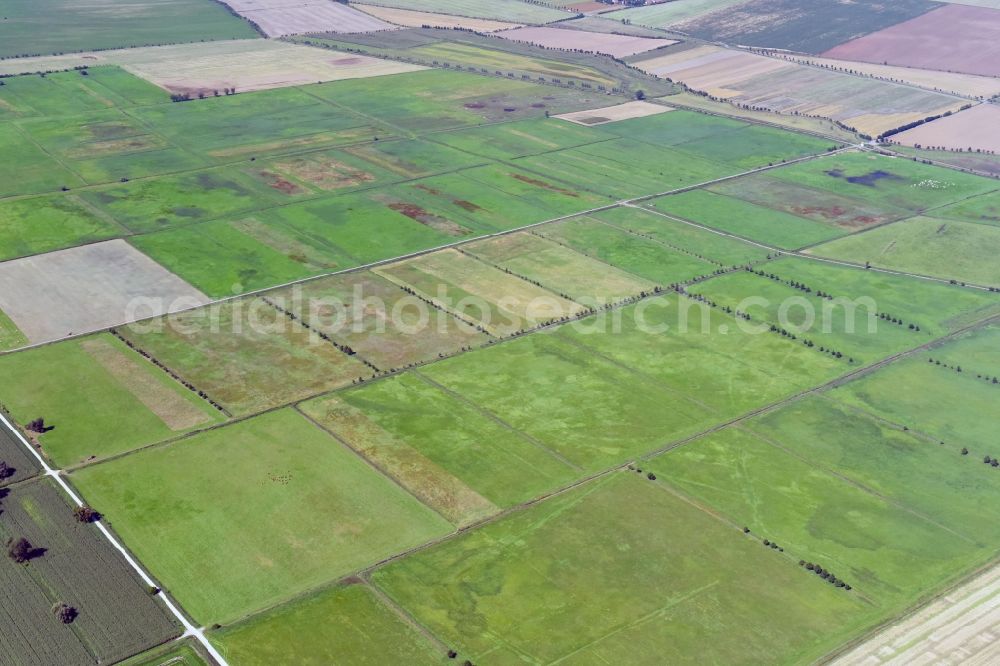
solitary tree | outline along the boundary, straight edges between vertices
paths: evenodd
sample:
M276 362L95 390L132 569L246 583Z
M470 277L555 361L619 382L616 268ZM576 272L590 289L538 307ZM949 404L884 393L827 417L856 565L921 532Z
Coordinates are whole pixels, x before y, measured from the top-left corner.
M8 478L13 475L15 470L8 465L5 461L0 461L0 480L4 480Z
M58 602L52 606L52 611L61 622L65 624L71 624L78 615L78 613L76 609L63 602Z
M86 505L74 507L73 514L77 521L83 523L89 523L94 522L100 519L100 514L92 508Z
M30 559L33 549L31 543L22 536L16 539L12 538L8 540L8 555L15 563L24 563Z

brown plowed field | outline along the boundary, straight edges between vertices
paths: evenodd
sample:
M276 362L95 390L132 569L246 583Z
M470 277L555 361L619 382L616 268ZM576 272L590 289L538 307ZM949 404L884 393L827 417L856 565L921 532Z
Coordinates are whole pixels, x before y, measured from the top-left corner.
M824 57L991 76L1000 76L1000 10L962 5L949 5L867 36L844 43L824 53Z
M892 139L904 145L941 149L948 149L1000 151L1000 134L997 130L1000 126L1000 106L989 104L982 104L964 111L920 126L897 135Z

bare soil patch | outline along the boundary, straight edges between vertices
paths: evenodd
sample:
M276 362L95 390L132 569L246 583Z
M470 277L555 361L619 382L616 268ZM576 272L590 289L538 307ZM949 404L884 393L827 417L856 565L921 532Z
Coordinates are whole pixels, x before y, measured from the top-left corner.
M122 240L113 240L0 263L0 307L32 343L52 341L70 335L116 326L135 318L152 316L207 303L208 297Z
M293 159L276 163L275 168L297 179L315 186L325 191L354 187L366 183L375 181L375 176L360 169L352 167L327 156L320 155Z
M950 116L925 124L892 137L893 141L912 146L956 150L967 150L971 152L978 150L994 152L1000 151L1000 106L989 104L982 104Z
M986 76L1000 76L1000 10L952 4L867 36L844 43L825 52L824 57L965 73Z
M369 5L355 5L357 9L387 22L404 27L418 27L427 26L445 28L459 28L481 32L491 32L519 27L523 24L426 12Z
M358 33L397 29L397 27L346 5L328 0L302 0L294 3L287 0L224 0L230 7L245 18L255 23L270 37L277 37L295 34L322 32L349 33Z
M660 39L563 29L548 27L524 27L497 33L497 36L509 40L528 43L548 48L580 51L608 55L618 58L623 58L678 43L677 40Z
M418 205L406 202L392 202L387 204L388 208L424 225L452 236L457 237L468 235L469 230L441 216L429 212Z
M583 125L597 125L624 120L649 116L672 111L672 107L641 101L633 101L614 106L556 115L554 117Z

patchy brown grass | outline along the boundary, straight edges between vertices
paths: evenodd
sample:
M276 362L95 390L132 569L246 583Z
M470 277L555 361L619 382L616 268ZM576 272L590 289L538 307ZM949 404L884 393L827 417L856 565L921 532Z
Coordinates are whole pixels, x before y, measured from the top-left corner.
M536 179L520 174L516 174L512 173L511 176L520 181L538 187L562 194L573 197L579 197L577 193L567 189L559 187L541 180Z
M430 213L418 205L405 202L394 202L386 204L389 208L424 225L452 236L457 237L469 235L470 231L458 224L438 215Z
M101 338L84 340L80 345L89 354L123 386L172 430L182 431L210 422L209 417L189 402L179 393L171 390L147 369L140 366L140 362L128 356L109 341Z
M275 168L297 179L313 185L322 190L329 191L354 187L377 180L374 175L365 171L340 162L328 156L312 156L283 161L275 164Z
M467 524L499 511L498 507L408 444L384 430L359 410L335 397L315 406L313 416L359 453L390 475L422 501L439 512L449 521L458 525Z

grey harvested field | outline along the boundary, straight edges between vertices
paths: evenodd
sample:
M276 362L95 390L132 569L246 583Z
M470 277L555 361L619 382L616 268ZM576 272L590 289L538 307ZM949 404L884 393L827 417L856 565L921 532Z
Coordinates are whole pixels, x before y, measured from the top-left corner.
M911 664L996 664L1000 658L1000 643L996 639L1000 632L1000 568L994 567L985 573L941 597L904 620L886 629L833 662L837 666L877 666L881 664L900 666Z
M571 50L577 50L622 58L676 44L677 40L640 37L562 29L549 27L537 27L531 26L496 33L499 38L528 43L548 48Z
M207 303L209 298L122 240L113 240L0 263L0 309L8 315L32 343L51 341L70 335L114 326L135 318L155 315Z
M356 33L398 29L398 27L345 5L328 0L226 0L226 4L245 18L255 23L270 37L276 37L297 34L323 32L344 33Z

